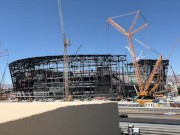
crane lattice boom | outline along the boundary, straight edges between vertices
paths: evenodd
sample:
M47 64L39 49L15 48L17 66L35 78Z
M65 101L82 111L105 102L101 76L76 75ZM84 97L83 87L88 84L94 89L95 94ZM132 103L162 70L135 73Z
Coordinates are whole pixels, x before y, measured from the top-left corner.
M138 62L136 58L136 55L133 43L132 41L133 35L134 34L142 29L146 26L147 26L147 22L145 25L143 25L135 30L135 31L132 32L133 29L137 20L137 18L140 12L138 11L137 10L135 17L131 26L128 31L128 32L124 29L118 24L113 20L111 19L113 18L108 18L107 21L109 23L113 26L119 31L127 37L129 45L129 47L132 53L131 54L132 59L133 61L133 65L135 69L135 74L136 74L138 86L140 91L143 91L144 87L143 81L142 78L139 67Z
M66 39L66 37L64 29L64 23L62 11L62 4L61 0L58 0L58 4L59 14L61 26L61 31L63 39L64 47L63 53L64 67L64 85L65 95L65 99L68 100L68 97L70 93L69 90L69 86L68 71L68 61L69 63L68 56L68 50L67 52L68 48L67 48L69 45L69 40Z
M145 20L145 24L142 25L133 31L133 27L134 28L137 21L138 17L140 13L140 11L136 11L138 12L135 12L127 14L127 15L135 13L135 16L131 25L128 31L127 31L114 21L113 18L118 18L116 17L111 17L107 19L107 22L111 24L113 26L124 35L126 36L128 41L129 47L131 54L133 65L135 69L135 73L137 78L137 81L139 89L138 96L147 96L158 88L159 85L155 85L150 91L149 88L153 80L155 75L159 68L162 61L162 57L161 54L158 60L157 60L152 72L150 75L149 79L146 84L143 82L142 77L138 63L137 56L136 58L136 53L134 47L133 41L131 40L136 39L133 36L134 34L138 32L144 28L148 26L148 24L143 16L144 21ZM150 50L154 50L152 49L150 48ZM141 15L142 17L142 14ZM144 44L143 45L144 47Z

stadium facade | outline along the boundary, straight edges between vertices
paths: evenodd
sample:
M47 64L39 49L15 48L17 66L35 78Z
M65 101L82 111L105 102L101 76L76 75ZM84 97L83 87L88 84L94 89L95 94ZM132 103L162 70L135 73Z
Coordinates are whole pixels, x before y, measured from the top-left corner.
M90 94L96 96L103 95L108 96L117 95L130 96L134 96L136 93L134 88L137 84L134 69L131 63L128 63L126 59L126 55L72 55L68 57L69 61L68 68L69 83L69 87L71 95L77 96L81 95ZM58 96L62 96L64 95L63 60L63 55L56 56L35 57L18 60L13 62L9 64L9 67L13 85L14 91L16 92L33 95L44 95L53 97ZM137 62L140 65L140 69L143 75L143 79L146 80L151 72L156 60L141 60ZM162 71L162 78L157 80L160 83L162 88L166 80L167 76L168 60L163 60L161 67ZM154 77L158 79L158 76Z

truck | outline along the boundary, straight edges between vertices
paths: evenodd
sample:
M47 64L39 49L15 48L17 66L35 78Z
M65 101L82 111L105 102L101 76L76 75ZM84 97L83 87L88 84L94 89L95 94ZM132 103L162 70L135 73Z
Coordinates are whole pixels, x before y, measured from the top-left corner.
M135 126L131 123L129 123L128 126L127 131L122 131L124 130L120 129L121 131L121 135L140 135L140 128L133 127Z

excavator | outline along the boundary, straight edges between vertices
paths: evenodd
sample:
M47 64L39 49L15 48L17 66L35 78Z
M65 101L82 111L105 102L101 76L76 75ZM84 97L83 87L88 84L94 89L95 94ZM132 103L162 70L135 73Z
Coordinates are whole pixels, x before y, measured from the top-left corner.
M159 57L154 66L152 71L149 76L148 80L146 81L143 80L142 77L140 69L136 55L135 48L133 43L133 39L138 42L142 45L154 52L157 53L155 50L147 46L143 43L138 40L134 37L135 33L139 32L139 31L148 26L148 24L140 11L136 11L136 12L129 13L124 15L112 17L109 17L107 20L108 24L110 24L114 27L120 32L124 35L125 35L128 41L129 48L131 52L132 62L135 70L135 74L137 79L138 91L137 93L138 97L136 101L140 103L140 104L144 104L146 102L152 102L154 98L153 93L157 90L159 86L158 82L154 84L154 85L150 90L150 86L152 85L152 82L155 82L155 75L159 73L162 60L162 56L159 52ZM134 18L130 27L128 30L125 30L125 29L113 20L116 18L117 18L128 15L132 15L130 14L135 14ZM137 21L137 20L140 15L144 20L145 23L139 27L137 29L133 30Z

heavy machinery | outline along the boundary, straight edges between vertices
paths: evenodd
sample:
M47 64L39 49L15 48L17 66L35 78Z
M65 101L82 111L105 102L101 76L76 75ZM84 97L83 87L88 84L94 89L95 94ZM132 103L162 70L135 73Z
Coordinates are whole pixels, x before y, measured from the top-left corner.
M63 53L64 67L64 86L65 96L65 100L71 100L72 95L71 97L70 94L69 89L69 85L68 70L69 61L68 58L68 53L67 49L68 51L68 45L69 47L70 43L68 39L66 39L66 37L64 29L64 23L62 11L62 1L60 0L58 0L58 6L60 19L61 27L61 31L63 39L64 47Z
M133 65L135 70L135 74L137 79L138 90L139 90L137 94L139 98L142 98L149 99L153 98L153 94L155 90L157 90L158 87L159 85L157 82L150 90L150 84L151 86L152 82L155 82L154 78L156 74L158 74L160 70L160 66L162 61L162 55L157 52L151 48L147 46L135 38L134 39L134 34L135 34L144 28L148 26L148 24L145 19L142 15L140 11L135 11L137 12L134 12L119 16L111 17L107 19L108 25L109 23L113 26L124 35L125 35L128 41L129 47L131 54ZM151 72L149 77L147 81L142 79L142 77L139 65L138 66L138 61L136 55L135 48L133 43L133 39L145 47L154 52L160 55L154 66L152 72ZM135 14L134 18L130 27L128 30L125 30L125 29L113 20L116 18L117 18L128 15L133 15L131 14ZM137 29L133 30L134 28L139 15L142 17L145 23L139 27ZM158 81L157 79L156 82Z
M131 123L128 123L127 131L126 129L125 131L120 128L121 135L140 135L140 128L134 127L135 126Z

